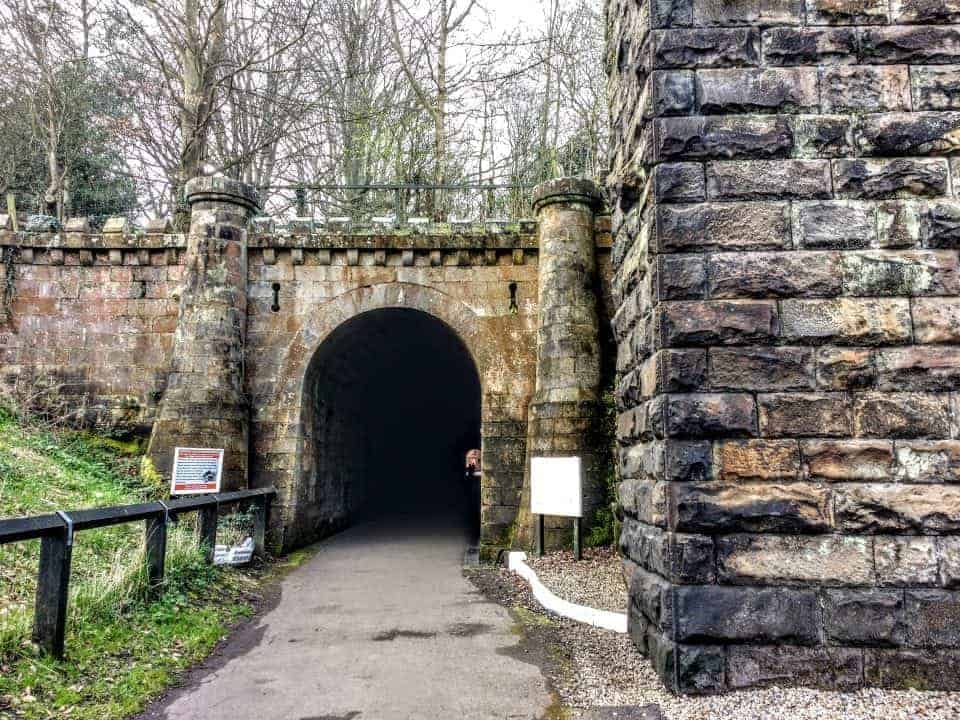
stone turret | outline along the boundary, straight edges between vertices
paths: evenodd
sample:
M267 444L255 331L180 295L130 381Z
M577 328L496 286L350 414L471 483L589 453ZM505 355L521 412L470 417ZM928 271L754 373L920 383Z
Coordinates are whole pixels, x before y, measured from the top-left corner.
M584 179L564 178L548 181L535 189L533 202L539 221L539 305L536 384L528 415L528 457L580 456L585 470L583 501L587 524L603 500L602 483L597 471L599 465L595 444L600 405L600 366L598 304L596 285L597 266L594 232L595 213L603 207L602 195L594 183ZM546 527L546 546L550 547L569 543L570 521L550 519ZM521 507L520 539L525 545L530 543L529 495L527 491Z
M243 391L247 268L247 223L260 204L256 193L250 186L219 176L195 178L186 185L186 197L191 209L191 221L186 251L185 271L170 373L150 442L148 453L157 470L166 477L172 469L173 449L177 446L225 448L223 484L224 489L247 487L248 462L249 407Z

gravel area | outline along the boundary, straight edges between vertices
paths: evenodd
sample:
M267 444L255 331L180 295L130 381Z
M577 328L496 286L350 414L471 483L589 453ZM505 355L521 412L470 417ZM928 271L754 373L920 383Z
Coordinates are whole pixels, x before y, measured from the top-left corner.
M658 704L667 720L960 720L960 693L893 691L868 689L852 693L786 688L772 688L734 693L713 697L676 697L664 690L646 659L635 650L627 636L579 624L544 611L532 596L525 581L505 569L488 567L470 573L470 577L487 597L513 609L527 634L536 636L552 650L546 654L554 659L543 664L543 669L560 701L572 710L572 718L580 717L582 712L599 707Z
M586 548L583 553L583 560L576 562L571 551L553 552L541 558L528 556L527 563L536 573L541 582L555 594L567 601L599 609L624 613L627 605L627 590L623 577L620 558L613 548Z

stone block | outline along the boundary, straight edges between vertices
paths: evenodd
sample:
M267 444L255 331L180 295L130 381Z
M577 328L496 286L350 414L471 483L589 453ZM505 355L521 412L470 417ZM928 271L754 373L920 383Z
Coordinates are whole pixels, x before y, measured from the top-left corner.
M924 246L932 248L946 248L955 249L960 248L960 204L956 201L933 201L925 203L918 208L920 214L919 239Z
M656 263L653 267L653 296L659 300L683 300L703 298L706 294L707 288L707 280L706 261L703 256L693 255L661 255L656 258Z
M953 483L960 482L960 440L936 440L932 441L913 440L896 442L897 479L903 482L932 483Z
M919 202L901 201L882 202L878 208L878 245L883 248L890 248L913 247L920 241L922 225L921 206Z
M663 161L682 160L738 159L765 159L789 157L794 147L794 137L792 128L786 118L773 115L762 116L734 115L730 116L708 116L659 118L654 121L655 151L655 160Z
M876 555L876 568L877 584L882 586L927 587L935 586L939 583L938 562L938 551L935 537L896 537L878 536L875 541Z
M928 299L918 298L912 302L914 327L917 343L949 343L960 342L960 298L944 298Z
M674 514L670 521L674 530L695 533L817 533L829 531L833 525L829 490L825 485L800 482L778 483L718 483L672 483L670 489Z
M803 459L803 475L806 480L832 482L855 481L872 482L894 479L895 467L893 443L888 441L852 440L827 441L821 440L810 440L799 443Z
M757 395L760 433L762 437L842 437L852 434L853 424L852 402L848 395L840 393L779 393Z
M839 391L866 388L875 385L876 372L873 360L873 353L870 349L856 348L836 348L826 347L816 350L816 374L818 386L823 389Z
M707 165L706 176L708 198L716 200L770 200L827 198L831 196L832 183L829 162L825 160L785 160L781 161L764 161L712 162Z
M804 0L740 0L735 3L717 3L710 0L654 0L650 10L650 21L653 28L689 26L719 26L801 24L804 17Z
M755 435L757 425L756 406L752 396L745 394L684 394L664 396L664 431L666 437L677 438L739 437Z
M715 348L710 351L707 376L711 388L717 390L771 391L796 390L812 390L816 386L812 348L774 347L751 347L747 348Z
M960 112L944 111L929 111L925 112L868 114L862 117L857 129L857 138L863 155L888 156L911 155L909 156L947 154L955 151L960 127Z
M763 31L763 56L766 63L773 66L816 65L825 65L837 63L854 63L857 58L857 37L854 29L840 28L835 29L815 28L774 27Z
M706 199L706 190L703 165L699 163L663 163L656 166L653 171L653 179L654 197L659 202L700 202Z
M734 69L711 69L699 70L696 74L696 91L700 112L704 114L743 113L793 113L819 110L818 80L816 70L812 68L738 68Z
M866 537L850 537L831 535L808 536L760 535L732 535L717 538L717 578L721 584L827 586L874 585L873 539Z
M718 203L687 205L665 205L657 207L655 241L658 252L702 252L710 250L775 250L789 248L791 242L789 204L776 202L764 203Z
M653 47L654 67L661 68L712 67L754 65L759 62L760 52L760 32L753 28L735 28L727 29L711 28L691 30L682 29L658 30L653 32Z
M914 26L892 26L863 29L861 36L860 53L861 62L872 63L946 64L960 62L960 27Z
M647 397L663 393L681 393L702 390L705 384L707 362L705 350L661 350L648 359L641 368L641 378L642 396Z
M960 293L960 267L956 253L947 251L888 251L847 252L843 256L843 285L845 294L856 296L899 296L954 295Z
M948 391L960 389L960 347L926 346L913 346L906 348L883 349L876 352L877 386L879 390L900 391L920 390L933 391Z
M891 22L899 24L919 24L924 23L937 24L960 23L960 0L891 0Z
M960 691L960 673L956 672L960 664L960 651L940 650L875 649L866 651L864 658L865 663L864 674L865 681L869 686L914 691L918 688L948 691Z
M907 66L877 66L854 65L823 68L821 75L821 105L824 112L850 112L861 113L911 110L910 72Z
M672 440L665 443L665 480L673 482L704 482L713 476L712 444L708 441L693 442Z
M730 646L727 655L727 682L731 690L771 686L780 687L801 686L847 690L857 690L862 684L863 661L860 651L846 648L822 648L779 646Z
M948 168L946 159L932 158L897 158L893 159L873 159L835 160L833 166L835 191L838 197L868 199L887 199L942 196L948 193Z
M776 303L771 301L686 301L660 303L655 311L660 341L663 347L756 344L769 344L777 338L779 326Z
M960 531L960 490L957 486L909 485L890 483L859 483L835 485L835 509L837 526L845 532L868 533L946 533Z
M709 536L674 533L625 518L620 540L621 551L640 566L675 583L711 583L715 581L715 571L713 541Z
M717 479L724 482L775 481L793 481L798 479L800 466L800 456L797 442L793 440L743 440L716 443L714 464Z
M790 342L847 345L873 345L907 343L912 339L912 328L909 301L904 299L861 299L838 298L823 300L789 299L780 302L782 335L785 341Z
M953 110L960 109L960 66L955 65L941 66L915 66L911 68L911 73L914 103L914 107L918 110Z
M907 620L906 644L913 647L957 649L960 645L960 593L943 590L907 590L905 594L905 608Z
M816 592L784 588L761 588L701 586L675 588L675 609L676 636L679 642L700 643L786 643L800 645L811 645L819 642L820 626L819 610Z
M839 253L825 252L742 252L738 253L718 253L709 256L707 264L709 281L709 297L716 298L754 297L759 298L801 296L806 297L828 297L839 295L842 290L842 274Z
M788 121L794 133L794 156L798 158L841 158L856 154L854 139L854 120L848 115L821 115L796 115L788 116Z
M104 235L113 234L128 235L131 230L129 221L126 217L120 216L118 217L111 217L106 220L103 225L102 232Z
M851 201L830 201L826 202L796 203L793 206L793 228L795 240L801 248L814 249L856 249L870 247L877 236L876 208L873 204Z
M678 115L688 115L693 113L696 105L696 93L694 81L694 72L687 70L663 70L653 72L651 76L652 90L652 113L657 116Z
M904 600L902 592L886 590L828 589L821 594L825 635L832 644L863 646L898 646L903 643L905 631L904 618Z
M886 24L889 20L889 9L887 0L808 0L807 7L809 24L850 25Z
M652 666L668 689L676 693L704 695L721 692L725 687L725 673L726 657L724 648L699 644L695 645L687 645L675 643L662 633L650 631L647 637L647 645Z
M952 428L949 396L945 394L934 394L890 392L868 392L857 396L854 405L855 433L859 437L900 438L950 438Z
M937 538L938 551L940 558L940 584L944 587L950 589L960 589L960 538L956 537Z

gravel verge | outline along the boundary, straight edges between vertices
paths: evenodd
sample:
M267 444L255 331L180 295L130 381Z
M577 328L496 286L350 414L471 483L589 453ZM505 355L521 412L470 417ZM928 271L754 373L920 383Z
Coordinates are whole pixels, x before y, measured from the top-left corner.
M960 693L897 691L869 689L848 693L797 688L767 688L711 697L677 697L665 691L646 659L635 650L627 636L580 624L545 611L533 597L525 581L503 568L484 567L470 572L468 576L487 597L511 609L525 632L549 647L551 660L540 665L561 702L575 719L597 707L659 705L666 720L960 720Z
M586 548L581 561L575 561L571 551L554 552L541 558L528 556L527 563L536 573L541 582L556 595L567 601L597 609L625 613L627 605L627 590L623 577L620 558L613 548Z

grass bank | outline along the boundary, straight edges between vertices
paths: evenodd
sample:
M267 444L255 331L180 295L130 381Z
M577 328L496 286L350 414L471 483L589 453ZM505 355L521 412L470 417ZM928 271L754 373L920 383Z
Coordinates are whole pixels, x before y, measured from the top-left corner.
M205 657L233 624L251 614L256 603L263 569L242 571L218 569L205 564L196 546L193 520L186 518L169 530L166 582L159 594L148 595L143 568L143 523L79 532L74 546L67 638L67 660L59 663L39 655L29 641L40 541L0 546L0 719L33 720L52 718L115 720L134 714L172 683L178 672ZM166 489L140 477L140 446L97 436L46 429L21 420L0 407L0 518L98 506L127 504L164 497Z

